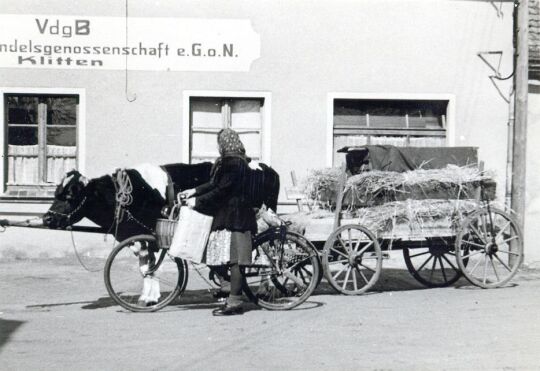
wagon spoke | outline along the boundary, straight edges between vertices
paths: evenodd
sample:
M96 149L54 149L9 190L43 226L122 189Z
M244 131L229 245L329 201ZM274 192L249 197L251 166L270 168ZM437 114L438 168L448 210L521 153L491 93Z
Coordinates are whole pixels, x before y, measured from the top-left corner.
M372 245L373 245L373 241L371 241L359 251L358 250L357 255L361 255L362 254Z
M343 247L347 252L348 254L349 252L349 246L348 248L347 244L345 244L339 235L335 237L337 237L337 238L340 242Z
M478 247L484 248L484 245L479 244L472 242L469 240L462 240L462 244L466 244Z
M496 229L498 225L498 219L500 216L496 213L493 212L489 215L491 215L491 225L490 223L491 229L491 233L493 238L497 237L496 236ZM505 228L507 227L506 225Z
M509 226L511 225L511 221L508 221L506 225L497 233L496 238L499 238L508 227Z
M493 259L490 255L490 261L494 271L495 275L497 279L497 281L500 281L500 278L497 271L496 267L493 261Z
M442 255L442 257L452 268L453 269L456 271L459 271L459 269L457 269L445 255Z
M346 258L348 261L348 255L345 254L338 250L333 247L330 247L330 251L331 250Z
M443 263L443 261L441 257L438 258L440 263L443 276L445 282L447 282L448 281L445 270Z
M497 254L493 254L506 269L510 272L512 271L510 267L499 258Z
M346 275L345 276L345 280L343 282L343 287L342 285L343 290L346 290L346 286L348 282L350 273L352 268L351 266L347 271Z
M503 253L512 255L517 256L521 255L520 254L510 251L503 250L499 249L498 252L502 252Z
M411 258L427 254L431 253L428 251L424 252L415 254L408 256Z
M511 241L520 237L516 235L516 236L511 237L502 241L502 243L508 243L506 242Z
M371 268L362 264L361 262L360 265L372 272L375 273L375 272L376 271Z
M481 258L474 266L469 272L472 276L473 271L474 272L481 262Z
M479 231L477 230L475 226L471 224L470 227L471 229L484 244L486 244L487 243L485 239L481 235Z
M369 282L368 280L362 271L357 267L355 267L355 268L362 277L366 283L367 285Z
M331 262L333 263L342 263L350 261L347 259L341 259L343 260L337 260Z
M429 281L432 281L433 276L435 269L437 261L437 258L434 258L429 277Z
M484 258L484 269L483 278L483 282L485 285L487 278L487 270L488 262L488 258L487 254Z
M354 248L354 251L357 251L359 247L362 240L363 239L359 237L357 240L356 244Z
M348 231L348 239L349 247L352 251L352 238L351 229L346 230Z
M339 275L348 267L348 265L344 265L342 269L337 272L333 277L334 280L336 280Z
M480 253L481 253L485 252L483 250L479 250L479 251L474 252L464 256L462 256L462 259L470 258L471 257Z
M433 255L430 255L430 257L416 270L418 271L422 270L425 265L433 258Z
M484 236L486 236L486 238L489 234L489 232L487 228L488 223L487 220L487 215L485 214L481 214L482 224L482 229L484 232Z
M353 278L353 282L354 290L356 291L358 290L357 279L355 271L355 269L353 269L352 272Z

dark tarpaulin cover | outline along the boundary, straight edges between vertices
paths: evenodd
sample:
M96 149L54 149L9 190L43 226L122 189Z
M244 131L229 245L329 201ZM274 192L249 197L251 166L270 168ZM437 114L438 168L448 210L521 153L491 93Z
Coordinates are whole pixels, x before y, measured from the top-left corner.
M444 168L450 164L460 166L477 165L478 161L477 154L477 147L397 147L389 145L369 145L358 147L345 147L337 151L346 153L347 168L353 175L359 172L363 165L369 164L369 169L387 171L404 172L420 168L425 169L437 169Z

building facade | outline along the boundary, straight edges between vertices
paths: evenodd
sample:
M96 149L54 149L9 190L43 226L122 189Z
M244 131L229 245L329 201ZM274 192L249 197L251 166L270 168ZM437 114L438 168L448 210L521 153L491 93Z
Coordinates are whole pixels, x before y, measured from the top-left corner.
M49 206L52 186L66 169L76 167L91 178L142 162L160 163L208 161L216 156L215 135L221 127L231 127L239 130L251 156L271 165L281 174L283 186L290 185L291 170L301 179L309 169L338 165L342 160L335 151L345 145L371 144L478 146L479 159L497 175L499 199L504 202L507 166L510 80L495 80L492 76L506 76L512 73L512 2L434 0L284 1L159 1L151 6L141 1L107 3L84 1L51 0L46 3L37 1L3 2L0 6L0 14L105 17L154 20L171 19L248 21L253 33L259 37L258 55L244 71L217 67L213 70L169 70L149 67L145 69L107 69L90 60L86 66L37 67L38 60L24 60L19 68L0 68L3 121L0 212L14 215L43 212ZM280 210L287 211L293 207L282 192ZM220 53L233 53L226 46Z

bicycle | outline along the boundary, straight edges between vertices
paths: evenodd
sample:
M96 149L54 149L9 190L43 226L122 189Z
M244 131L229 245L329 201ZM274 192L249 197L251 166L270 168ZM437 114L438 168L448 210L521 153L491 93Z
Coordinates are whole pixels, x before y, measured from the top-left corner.
M289 223L281 221L280 225L274 226L253 236L253 264L245 268L243 290L247 297L260 307L270 310L290 310L304 303L317 286L322 268L318 254L313 244L301 235L288 230ZM159 310L173 302L186 288L188 281L188 265L185 260L167 255L168 247L158 242L163 239L155 234L134 236L123 241L114 248L107 259L104 271L105 285L110 296L121 307L134 312L151 312ZM142 295L151 292L150 300Z

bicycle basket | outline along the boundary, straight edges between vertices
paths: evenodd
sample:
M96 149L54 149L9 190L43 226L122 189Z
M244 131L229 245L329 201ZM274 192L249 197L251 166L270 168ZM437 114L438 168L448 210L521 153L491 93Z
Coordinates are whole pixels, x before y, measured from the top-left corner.
M156 234L158 243L161 248L166 249L170 247L174 233L177 224L177 220L163 219L161 218L157 220L156 227Z

